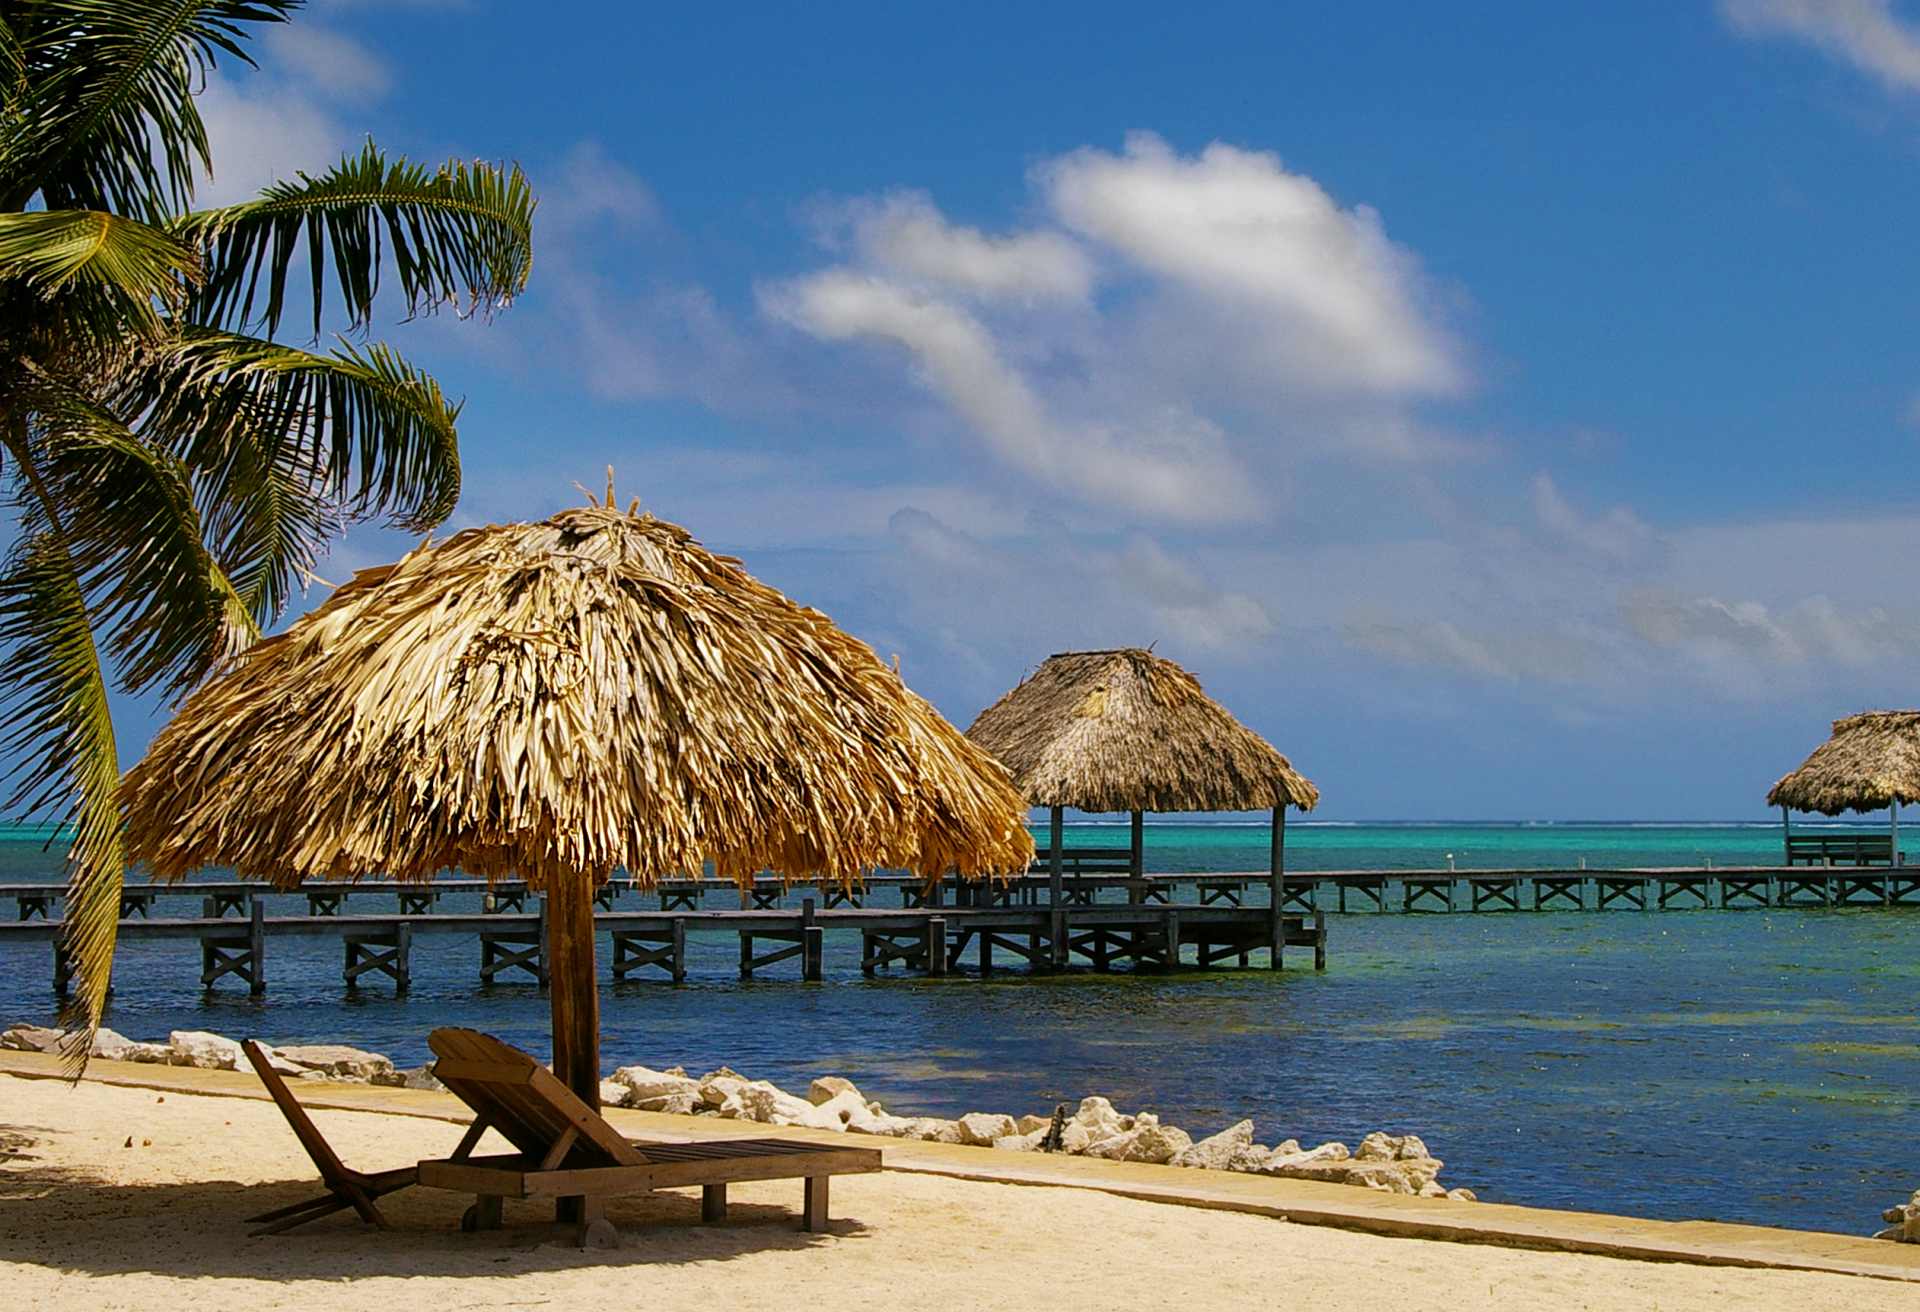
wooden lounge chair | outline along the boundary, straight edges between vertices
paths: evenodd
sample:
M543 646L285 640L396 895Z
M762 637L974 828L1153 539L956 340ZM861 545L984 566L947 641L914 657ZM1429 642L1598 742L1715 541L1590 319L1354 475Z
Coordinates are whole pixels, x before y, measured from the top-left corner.
M249 1233L254 1237L279 1233L351 1206L364 1222L384 1229L389 1225L374 1200L417 1182L417 1168L410 1166L368 1175L344 1166L272 1064L267 1048L256 1039L243 1042L243 1051L321 1175L328 1192L316 1198L248 1218L248 1224L267 1223Z
M698 1185L702 1188L702 1221L724 1220L728 1183L789 1178L804 1178L803 1228L814 1233L826 1228L830 1176L880 1170L882 1156L877 1149L822 1145L767 1138L684 1144L628 1140L533 1057L492 1037L466 1028L436 1029L430 1037L436 1076L477 1115L452 1157L418 1164L420 1184L476 1195L461 1223L464 1231L499 1227L503 1198L575 1199L563 1209L577 1223L582 1247L612 1246L618 1236L604 1217L604 1200L611 1196ZM516 1147L517 1154L474 1158L471 1151L490 1127Z

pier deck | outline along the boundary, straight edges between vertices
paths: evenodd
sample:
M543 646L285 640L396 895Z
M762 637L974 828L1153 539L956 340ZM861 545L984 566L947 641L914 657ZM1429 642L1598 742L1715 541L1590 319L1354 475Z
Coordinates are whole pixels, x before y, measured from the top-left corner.
M1273 915L1269 909L1217 901L1204 905L1149 902L1031 906L1012 896L996 904L956 906L918 905L819 908L811 895L796 910L775 906L686 910L602 910L595 921L614 949L605 959L617 980L653 967L678 983L686 978L689 933L735 934L743 979L793 960L803 980L821 980L828 937L858 937L861 969L868 974L899 967L939 977L972 966L982 975L1012 961L1037 970L1070 968L1077 960L1102 971L1121 964L1166 969L1260 962L1278 969L1285 947L1311 948L1316 969L1324 969L1327 954L1324 915ZM257 885L184 884L137 889L143 909L120 920L119 935L126 940L191 940L200 944L203 986L232 977L256 994L266 991L271 941L286 937L333 937L343 944L343 984L353 989L367 976L385 976L403 993L411 983L411 943L422 935L466 936L479 941L481 982L520 978L547 984L547 930L543 900L518 893L532 910L500 910L503 902L517 905L513 890L493 890L492 911L355 914L341 910L346 896L418 895L421 890L367 885L316 890L329 896L305 914L268 914L269 900L294 901L309 890L282 893ZM64 993L72 975L60 943L61 923L45 910L59 895L43 886L0 886L0 897L24 898L20 920L0 923L0 942L46 942L53 952L53 987ZM147 914L153 901L171 896L200 896L201 917L169 917ZM482 886L460 880L450 891L473 894Z

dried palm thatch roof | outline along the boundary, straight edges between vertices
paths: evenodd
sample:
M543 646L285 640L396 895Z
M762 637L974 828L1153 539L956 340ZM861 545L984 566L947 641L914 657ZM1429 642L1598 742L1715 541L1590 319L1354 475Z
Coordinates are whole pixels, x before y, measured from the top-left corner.
M792 877L849 880L874 867L982 874L1023 870L1032 857L1023 804L1003 768L964 738L861 642L701 546L678 526L614 507L609 500L537 522L478 528L417 549L394 565L359 572L323 605L191 698L122 783L131 855L166 880L212 864L283 883L379 873L416 881L450 868L488 877L516 874L541 891L555 878L603 877L620 867L642 881L701 872L703 860L734 880L769 868Z
M1029 803L1091 811L1207 811L1264 809L1287 804L1308 811L1318 802L1318 791L1284 756L1205 694L1197 680L1178 664L1141 649L1057 653L975 720L967 736L1003 761Z
M1768 804L1829 815L1885 809L1894 804L1920 801L1920 710L1865 712L1834 721L1830 739L1815 749L1801 766L1775 783L1767 796Z

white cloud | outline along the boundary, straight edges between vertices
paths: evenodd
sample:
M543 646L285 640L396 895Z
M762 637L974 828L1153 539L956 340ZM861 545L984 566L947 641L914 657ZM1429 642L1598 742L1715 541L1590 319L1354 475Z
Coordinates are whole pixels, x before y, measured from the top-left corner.
M275 65L290 78L315 94L341 101L384 98L392 85L392 72L386 61L354 40L322 26L300 20L290 24L265 27L261 35L261 47L267 63Z
M1536 475L1530 485L1530 501L1535 518L1540 527L1558 542L1616 564L1626 564L1644 560L1656 546L1656 535L1629 507L1617 506L1598 516L1583 515L1567 501L1551 477L1543 472Z
M1894 90L1920 91L1920 29L1895 14L1890 0L1721 0L1720 9L1730 26L1745 35L1795 38L1814 46L1872 76Z
M1214 425L1177 409L1145 415L1129 425L1058 420L1022 375L1004 360L988 328L964 308L873 275L837 268L770 289L765 300L770 312L819 337L839 341L868 337L893 342L907 349L932 389L1009 464L1050 484L1136 510L1173 518L1233 517L1248 510L1243 480Z
M950 224L923 192L896 192L875 200L857 201L843 207L843 217L852 227L856 249L865 264L887 273L980 296L1035 300L1054 299L1081 300L1089 293L1093 278L1092 262L1077 245L1059 233L1040 231L993 237L974 228Z
M1241 658L1258 649L1277 627L1263 605L1250 595L1219 585L1151 536L1135 534L1116 544L1069 532L1057 524L1036 520L1025 533L988 541L911 506L891 517L890 533L900 550L886 556L903 616L920 632L935 634L949 656L972 668L1007 670L1030 663L1033 652L1149 644L1178 658L1182 652ZM1030 599L1031 605L1009 605L1014 597Z
M1135 132L1119 155L1087 147L1044 165L1037 172L1052 211L1067 228L1108 247L1171 290L1253 335L1244 348L1312 388L1424 394L1453 392L1465 381L1454 347L1422 312L1413 258L1388 240L1378 214L1364 206L1343 210L1314 179L1285 170L1277 156L1216 143L1185 159L1152 133Z
M1151 135L1135 133L1120 155L1087 148L1042 164L1031 176L1047 222L999 235L953 224L925 194L899 192L831 207L833 235L851 229L843 264L762 287L766 312L824 342L889 344L904 349L914 379L995 458L1038 483L1036 494L1065 493L1086 505L1168 520L1251 519L1270 508L1296 457L1330 454L1356 462L1450 456L1460 444L1437 435L1408 409L1416 399L1454 393L1466 382L1461 349L1431 314L1413 257L1387 240L1377 216L1363 208L1341 209L1315 181L1286 171L1274 156L1218 144L1185 158Z

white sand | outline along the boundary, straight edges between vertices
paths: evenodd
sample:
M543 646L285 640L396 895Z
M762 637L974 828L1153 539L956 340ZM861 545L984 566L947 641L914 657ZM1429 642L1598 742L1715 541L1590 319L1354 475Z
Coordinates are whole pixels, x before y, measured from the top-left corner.
M797 1230L798 1181L735 1187L733 1214L722 1227L699 1226L697 1193L614 1202L609 1212L626 1237L621 1250L588 1254L554 1243L535 1204L508 1204L507 1230L477 1236L456 1231L466 1198L424 1189L406 1190L383 1203L396 1228L383 1234L338 1216L269 1240L246 1239L243 1217L314 1194L313 1171L275 1109L263 1102L0 1076L0 1308L153 1309L174 1312L284 1308L435 1312L469 1308L640 1309L970 1309L1297 1308L1378 1312L1396 1308L1687 1309L1920 1309L1916 1286L1831 1275L1657 1264L1351 1234L1246 1215L1134 1201L1077 1189L1006 1186L891 1173L836 1180L832 1233L813 1236ZM461 1133L452 1123L324 1110L314 1117L348 1163L369 1171L449 1152Z

